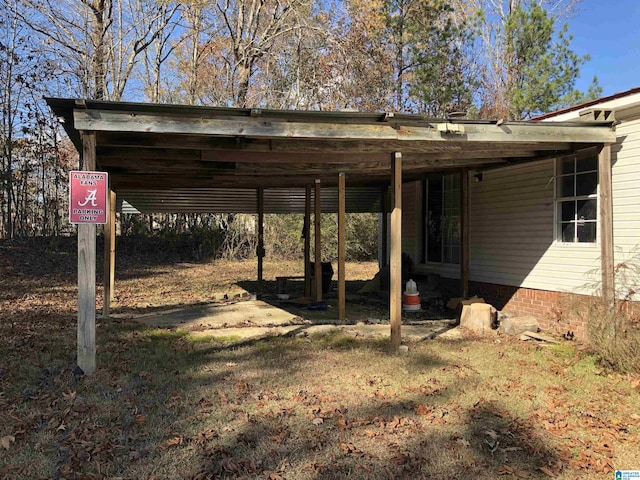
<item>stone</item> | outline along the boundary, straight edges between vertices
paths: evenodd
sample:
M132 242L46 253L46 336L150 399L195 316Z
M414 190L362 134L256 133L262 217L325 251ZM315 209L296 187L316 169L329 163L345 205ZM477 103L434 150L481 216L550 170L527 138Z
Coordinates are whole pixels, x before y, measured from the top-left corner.
M539 330L539 325L537 319L532 316L522 316L520 317L508 317L501 320L499 329L500 333L508 335L519 335L527 331L536 332Z

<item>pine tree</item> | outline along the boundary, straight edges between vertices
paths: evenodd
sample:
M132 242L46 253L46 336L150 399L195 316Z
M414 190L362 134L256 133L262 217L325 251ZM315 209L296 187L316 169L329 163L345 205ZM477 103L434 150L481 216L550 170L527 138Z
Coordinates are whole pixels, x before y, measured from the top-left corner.
M568 27L565 23L555 35L555 19L539 4L534 1L527 8L520 4L510 12L506 18L503 37L506 67L505 73L506 97L506 116L510 119L523 119L564 106L567 98L576 97L574 86L579 74L580 66L589 60L589 56L578 56L570 47L572 38L568 33ZM598 88L596 84L592 89L591 95L597 95Z

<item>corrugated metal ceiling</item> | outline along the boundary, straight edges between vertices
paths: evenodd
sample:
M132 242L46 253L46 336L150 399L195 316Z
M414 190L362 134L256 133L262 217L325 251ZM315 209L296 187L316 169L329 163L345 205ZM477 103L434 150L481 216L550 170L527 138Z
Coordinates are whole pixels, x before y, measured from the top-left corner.
M258 193L256 189L206 188L197 189L137 190L122 190L118 192L118 211L127 213L256 213ZM264 190L264 212L281 214L286 213L305 213L305 188L274 188ZM375 187L346 187L346 211L352 213L381 212L382 189ZM321 189L321 207L323 213L336 213L338 206L337 187L326 187ZM312 189L311 198L313 207L314 193ZM389 193L385 192L387 198Z

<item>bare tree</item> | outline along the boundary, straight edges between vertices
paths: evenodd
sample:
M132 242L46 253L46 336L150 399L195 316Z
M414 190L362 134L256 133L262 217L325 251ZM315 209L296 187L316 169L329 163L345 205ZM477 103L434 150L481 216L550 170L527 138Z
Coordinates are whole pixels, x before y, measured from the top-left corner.
M174 52L179 45L181 41L173 41L174 36L180 24L180 21L183 17L179 3L172 7L168 3L163 5L156 21L160 25L164 25L163 29L158 29L158 33L153 40L151 45L144 50L144 71L141 75L143 79L143 87L147 97L151 102L156 103L161 101L162 68ZM144 15L144 11L140 12Z
M220 16L223 29L222 34L229 39L229 51L225 59L228 64L228 72L227 83L233 103L237 106L244 107L257 102L249 97L251 84L254 75L259 66L258 62L270 53L277 40L286 35L292 34L301 28L302 20L301 13L310 5L304 0L293 0L282 2L278 0L252 0L236 1L227 0L216 2L215 6Z
M0 197L1 217L5 237L12 238L15 232L16 204L16 153L20 132L30 128L30 116L24 100L31 96L38 83L37 78L39 72L37 59L28 46L27 32L20 20L14 13L16 4L11 0L0 3L0 104L2 111L0 118L0 156L2 160L2 169L0 173L0 181L2 185L2 193Z
M138 61L143 53L163 32L178 9L179 5L155 0L22 0L25 8L16 10L22 21L42 38L42 49L56 65L62 75L70 76L78 94L85 97L99 99L120 100L124 95Z
M155 45L157 54L155 63L157 71L156 81L159 85L160 67L168 54L166 50L167 44L176 26L180 7L179 3L154 0L122 0L117 3L115 24L117 28L112 32L113 38L109 43L108 61L110 77L112 85L111 98L118 99L123 97L127 84L132 78L133 71L137 66L141 56L147 53L150 48Z

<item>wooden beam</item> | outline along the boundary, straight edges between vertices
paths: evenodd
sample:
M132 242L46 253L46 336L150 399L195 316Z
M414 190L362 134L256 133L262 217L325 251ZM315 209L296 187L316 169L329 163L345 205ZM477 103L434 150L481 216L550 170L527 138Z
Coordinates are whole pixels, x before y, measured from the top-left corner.
M345 268L346 246L346 230L345 226L346 220L346 198L345 194L346 182L344 173L339 173L338 192L338 320L344 321L346 317L346 303L345 299L346 291Z
M96 370L96 345L95 341L96 299L96 224L78 224L78 313L77 336L77 364L87 376L91 374ZM96 138L94 132L82 132L81 136L83 145L82 158L82 169L86 171L96 170Z
M257 263L257 298L261 298L263 291L263 259L265 255L264 242L264 188L259 187L257 193L258 226Z
M329 154L334 156L330 161L340 163L350 163L354 161L347 155L360 154L369 154L375 158L382 152L402 148L407 149L407 153L403 151L403 162L405 157L412 158L414 154L446 155L464 150L467 143L465 139L450 142L392 141L384 142L384 148L380 148L382 143L375 140L309 139L304 140L292 139L281 139L259 140L250 139L251 142L248 147L242 146L243 150L275 152L296 153L316 153L324 155ZM573 144L569 142L520 142L516 144L506 144L498 145L494 142L473 142L474 150L483 151L497 151L502 147L508 150L568 150L572 148Z
M325 174L339 170L347 173L381 172L388 173L388 158L384 161L372 161L364 156L353 154L354 159L362 157L362 161L358 162L354 161L350 164L328 163L312 163L298 162L286 163L281 161L275 162L253 163L238 163L234 169L226 169L237 175L278 175L283 174L288 175L301 174L305 175L320 174ZM403 169L417 171L427 168L450 168L471 165L505 162L514 158L533 158L535 154L528 152L517 153L507 158L502 158L506 152L495 153L495 155L482 158L475 156L471 159L466 158L448 159L432 159L422 158L407 162L403 155ZM204 165L200 162L196 165L185 165L185 169L191 168L223 173L220 168L215 168L216 163ZM181 169L181 164L175 162L169 166L158 166L150 161L149 168L167 169L167 167L177 170ZM139 165L138 167L142 172L145 165ZM469 152L468 154L474 154L478 152Z
M506 143L529 142L593 142L612 143L616 141L614 128L606 125L583 125L573 124L551 125L547 123L511 123L499 125L490 123L416 122L404 125L400 122L378 123L350 123L277 120L268 121L260 117L244 117L204 118L200 116L192 116L91 109L74 109L74 127L79 130L122 131L125 123L129 132L150 133L185 134L276 139L311 139L401 141L459 142L463 139L467 142L490 142L497 141Z
M139 162L140 160L157 159L157 158L164 159L170 158L175 160L184 161L194 161L202 159L202 154L200 149L171 148L155 148L134 146L124 147L101 146L97 148L97 155L100 166L106 161L118 160L124 158L135 159Z
M295 176L270 176L258 177L246 176L242 177L226 175L194 176L158 175L129 175L117 173L110 173L111 184L115 190L126 189L146 189L155 190L169 188L210 188L214 186L218 188L257 188L261 186L267 188L288 188L295 187L304 188L305 184L312 183L319 178L324 185L336 186L337 177L334 173L318 177L305 175ZM359 175L350 181L350 185L374 186L378 184L388 183L388 173L376 175Z
M110 172L137 174L185 174L190 175L213 174L228 174L240 176L271 175L305 175L330 174L338 170L352 173L373 172L388 173L388 155L382 155L383 159L372 159L369 154L350 154L351 163L327 162L314 158L314 154L293 154L290 161L280 158L275 158L271 153L255 154L260 157L265 157L260 161L248 162L243 154L234 152L221 154L216 162L196 159L184 159L179 156L168 155L142 159L137 157L137 149L132 149L122 156L109 158L100 158L100 168ZM494 150L489 152L469 151L446 154L434 154L438 157L431 157L427 154L414 154L413 159L403 158L403 170L420 171L426 169L441 169L472 165L483 165L525 158L535 158L535 153L531 151L520 151ZM244 161L236 161L241 157Z
M369 154L376 158L381 152L403 150L403 157L411 158L411 154L456 154L470 147L463 137L457 141L439 142L409 141L385 141L381 147L381 142L374 140L308 139L263 139L236 137L221 137L185 134L151 133L107 131L97 132L98 143L102 149L108 150L121 147L153 149L164 149L168 152L177 149L195 150L202 151L201 159L207 161L229 161L218 156L222 152L245 154L236 156L238 162L245 158L249 161L256 161L255 152L292 154L307 153L319 154L324 157L332 155L327 161L335 163L353 163L353 154ZM519 142L512 144L489 142L473 142L473 151L498 152L502 149L530 151L558 151L571 150L574 145L570 142L556 142L548 141L543 143L539 142ZM122 152L117 151L107 157L119 157ZM146 151L142 158L151 153ZM596 144L591 140L590 145Z
M110 274L109 278L110 292L110 299L113 300L115 292L115 274L116 252L116 225L117 203L117 197L115 191L111 190L109 199L111 216L110 218L111 224L111 228L110 233L111 237L110 248Z
M162 134L131 132L97 132L98 144L105 148L118 148L143 147L151 149L160 149L213 150L266 151L271 151L271 140L265 139L260 140L254 139L215 137L185 134Z
M402 302L402 249L401 245L402 235L402 154L396 151L391 158L391 174L392 178L391 187L392 196L391 213L391 235L390 258L390 315L391 345L394 350L399 349L401 342Z
M611 151L611 145L608 144L603 146L598 156L599 180L599 220L600 228L602 295L604 301L613 308L615 299L615 284L614 261L613 217L612 194Z
M305 280L304 295L310 298L311 294L310 258L310 254L311 236L310 238L311 228L310 224L311 220L311 185L307 184L305 187L305 197L304 230L304 270Z
M414 153L443 154L454 153L465 148L466 141L463 137L459 141L439 142L385 140L383 149L380 142L375 140L307 139L302 140L289 138L273 139L265 139L234 137L219 137L190 134L151 133L106 131L96 132L101 151L119 147L132 147L143 149L143 157L147 155L144 150L165 149L169 151L181 149L202 151L201 159L208 161L219 161L219 153L214 150L249 154L253 152L274 153L318 153L322 155L330 154L337 155L332 161L350 163L352 160L342 154L367 154L378 155L382 151L393 151L403 149L403 158ZM548 141L543 143L537 142L517 142L517 144L497 144L493 142L473 142L474 149L481 151L494 151L498 148L530 150L570 150L574 147L571 142L556 142ZM238 155L238 162L242 161L242 156ZM114 152L111 156L118 156L118 152ZM247 161L253 161L250 154ZM583 143L596 144L592 141Z
M469 177L467 168L460 169L460 218L461 234L460 257L461 296L466 299L469 295L469 275L470 253L470 232L469 228L470 220L469 209L470 205L469 198Z
M380 267L384 267L388 265L388 246L388 214L386 202L386 186L381 189L381 211L382 209L381 218L381 249L382 261Z
M316 302L322 301L322 263L321 240L321 181L316 178L315 183L314 205L315 209L314 215L315 229L315 249L314 274L315 286L314 297Z
M111 301L114 297L115 269L115 230L116 208L116 195L113 190L109 190L108 199L109 197L109 206L107 222L104 227L104 250L103 283L103 317L108 319L110 312L110 305Z
M378 146L381 152L365 152L359 151L344 153L328 153L323 151L299 152L294 151L272 152L252 152L225 150L217 150L203 151L201 161L213 164L218 163L228 163L249 164L255 168L259 165L265 166L299 165L303 168L320 168L324 165L333 165L356 166L361 163L388 166L388 155L383 152L382 146ZM454 145L442 152L417 152L403 155L403 163L407 166L415 167L426 163L439 164L454 164L465 161L467 157L478 159L494 159L518 157L534 157L538 150L517 145L504 145L496 144L491 148L480 149L475 148L475 144ZM137 157L134 149L117 157L110 157L108 160L133 159ZM174 158L182 162L190 160L179 156L168 155L162 158ZM429 150L428 144L424 144L424 149ZM158 149L164 151L167 149Z

